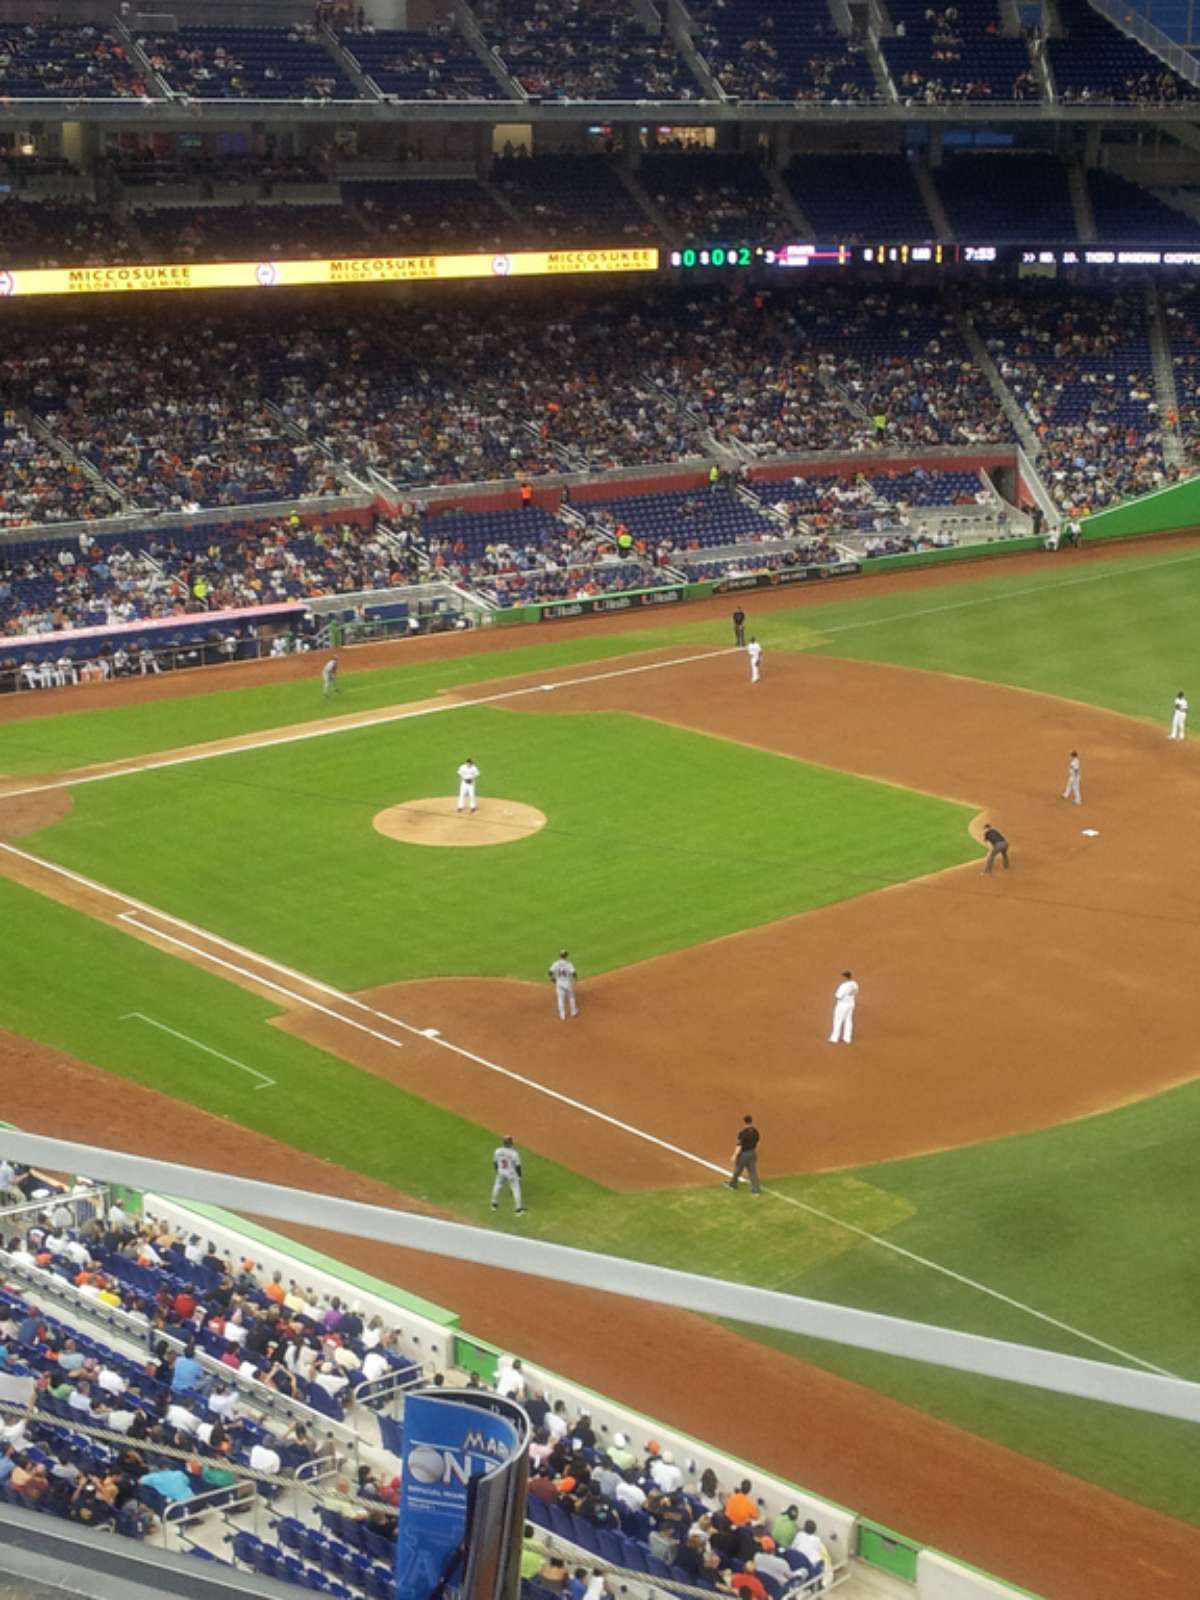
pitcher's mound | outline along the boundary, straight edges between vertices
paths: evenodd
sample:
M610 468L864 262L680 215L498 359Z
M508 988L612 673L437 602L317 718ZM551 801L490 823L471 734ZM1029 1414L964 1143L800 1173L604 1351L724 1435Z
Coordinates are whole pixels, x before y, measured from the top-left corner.
M529 805L497 798L479 798L477 811L458 813L454 796L442 796L407 802L379 812L373 819L375 829L389 838L412 844L448 847L493 845L516 841L539 831L548 820L541 811Z

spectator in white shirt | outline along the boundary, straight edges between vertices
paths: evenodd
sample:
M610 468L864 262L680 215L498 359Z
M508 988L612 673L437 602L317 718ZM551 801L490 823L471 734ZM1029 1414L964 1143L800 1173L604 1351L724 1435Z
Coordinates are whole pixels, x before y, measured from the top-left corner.
M617 1485L616 1498L620 1504L635 1512L644 1509L647 1497L631 1473Z
M96 1380L99 1388L111 1394L119 1396L125 1393L128 1386L126 1380L112 1368L105 1366L100 1369Z
M674 1461L671 1451L666 1451L653 1459L649 1467L649 1474L656 1485L663 1493L672 1494L683 1486L683 1474Z
M563 1402L558 1401L547 1415L545 1421L545 1425L552 1439L556 1442L566 1437L568 1425Z
M105 1427L119 1433L127 1433L136 1418L137 1412L131 1409L116 1409L109 1412L104 1419Z
M73 1411L90 1416L93 1408L90 1393L90 1384L85 1380L81 1380L68 1399L68 1407Z
M184 1433L190 1437L195 1434L199 1426L199 1418L183 1405L174 1403L168 1406L165 1417L167 1424L178 1431Z
M250 1467L253 1471L278 1476L281 1471L281 1458L277 1451L261 1443L256 1443L251 1448L249 1460Z
M362 1361L362 1375L365 1381L374 1381L386 1375L390 1368L390 1364L385 1354L377 1349L370 1349Z
M225 1385L218 1382L208 1397L208 1409L213 1415L226 1420L231 1418L235 1413L237 1402L236 1395Z
M524 1396L525 1388L521 1360L502 1355L500 1359L494 1387L498 1395L520 1400Z
M110 1228L117 1231L128 1231L133 1227L128 1215L124 1210L119 1201L114 1201L109 1208L107 1216L108 1223Z
M818 1534L815 1522L809 1519L795 1536L790 1548L805 1558L814 1569L822 1562L826 1563L827 1569L830 1565L829 1552Z

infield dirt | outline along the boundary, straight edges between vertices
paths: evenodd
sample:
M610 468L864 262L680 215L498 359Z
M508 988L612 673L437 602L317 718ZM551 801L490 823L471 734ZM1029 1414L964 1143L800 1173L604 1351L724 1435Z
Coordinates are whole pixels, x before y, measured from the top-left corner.
M888 888L865 883L862 898L597 978L585 979L578 1023L559 1024L549 987L462 980L392 986L366 999L713 1160L724 1160L738 1116L752 1108L764 1129L763 1167L780 1173L852 1164L1054 1124L1141 1097L1192 1077L1197 1001L1184 984L1161 1006L1162 974L1191 969L1200 955L1191 884L1178 859L1200 803L1200 756L1153 727L1061 700L949 677L814 656L777 656L754 688L738 658L571 688L525 703L514 715L620 709L970 803L1011 837L1013 870L983 879L974 865ZM616 1313L596 1297L415 1256L341 1239L323 1241L335 1253L460 1310L465 1325L888 1523L1061 1600L1147 1593L1169 1600L1195 1594L1200 1533L689 1316L628 1305ZM7 1115L19 1125L364 1198L378 1186L20 1040L2 1049ZM399 1055L323 1018L315 1028L295 1011L282 1024L489 1126L520 1126L524 1140L619 1188L702 1182L694 1166L542 1096L411 1039ZM863 981L855 1045L825 1045L832 986L846 965ZM5 857L14 876L112 921L116 905ZM1082 753L1084 807L1060 800L1069 749ZM19 826L44 826L56 812L24 808ZM0 804L0 838L17 825L14 800Z

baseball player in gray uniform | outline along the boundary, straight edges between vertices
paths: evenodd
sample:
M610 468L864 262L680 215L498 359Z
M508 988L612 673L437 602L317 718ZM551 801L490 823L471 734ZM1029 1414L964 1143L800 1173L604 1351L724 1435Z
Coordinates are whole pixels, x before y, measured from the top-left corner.
M567 1020L569 1006L569 1014L572 1018L578 1015L578 1010L575 993L577 970L569 958L567 949L562 949L558 959L553 962L547 972L554 983L558 1013L561 1020Z
M327 697L332 694L339 692L336 681L338 669L338 660L335 655L327 660L322 669L323 695Z
M511 1136L506 1136L493 1155L494 1180L491 1193L491 1209L496 1212L502 1188L507 1187L512 1191L516 1216L524 1215L524 1210L521 1185L522 1163Z
M1075 804L1081 805L1081 765L1078 752L1073 750L1070 754L1066 784L1062 795L1063 799L1073 798Z

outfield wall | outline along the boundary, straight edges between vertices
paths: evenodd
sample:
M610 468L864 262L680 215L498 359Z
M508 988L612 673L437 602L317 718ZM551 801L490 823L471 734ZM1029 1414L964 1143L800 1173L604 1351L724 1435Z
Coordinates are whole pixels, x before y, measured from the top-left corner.
M1182 531L1200 525L1200 474L1106 509L1081 520L1083 537L1089 541L1128 537L1146 534Z

